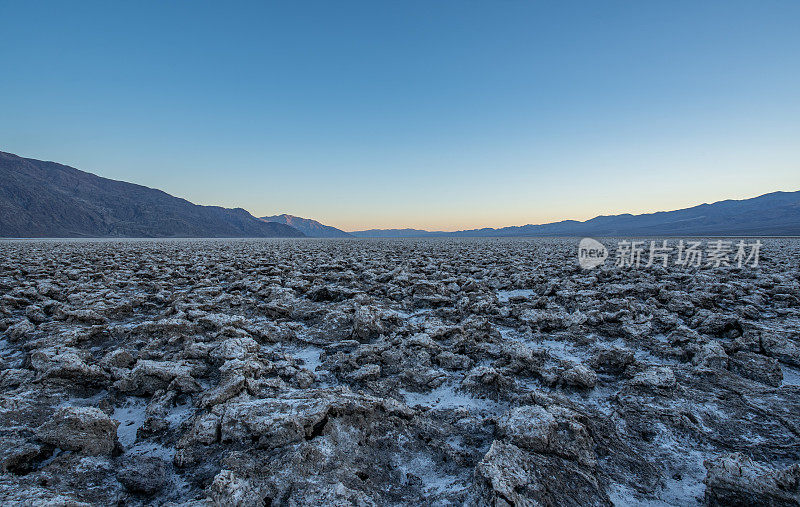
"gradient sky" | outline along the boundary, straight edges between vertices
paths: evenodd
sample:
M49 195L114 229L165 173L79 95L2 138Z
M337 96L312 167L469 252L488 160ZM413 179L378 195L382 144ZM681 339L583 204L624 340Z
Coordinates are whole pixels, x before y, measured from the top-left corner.
M152 186L200 204L242 207L258 216L287 212L346 229L409 227L446 230L591 218L599 214L666 210L729 198L745 198L776 190L800 190L800 1L637 1L615 2L426 1L219 2L57 2L0 0L0 149L28 157L58 161L102 176Z

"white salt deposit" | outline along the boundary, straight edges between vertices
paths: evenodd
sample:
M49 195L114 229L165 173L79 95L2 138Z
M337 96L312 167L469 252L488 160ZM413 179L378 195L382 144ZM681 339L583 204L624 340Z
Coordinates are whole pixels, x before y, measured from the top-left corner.
M411 392L404 390L399 391L405 397L407 405L412 406L421 405L436 410L443 410L463 408L469 411L479 412L502 413L507 410L506 404L487 399L477 398L456 390L454 386L448 384L444 384L426 393Z
M783 373L783 380L781 385L800 386L800 370L783 364L781 364L781 368Z
M146 411L146 402L143 400L136 400L130 402L123 406L115 408L114 412L111 417L120 422L117 431L118 439L123 446L127 448L133 445L136 441L137 435L137 431L143 424L146 418L145 409Z
M529 289L517 289L513 290L497 291L497 298L499 302L504 303L509 302L511 298L515 298L519 297L530 298L537 293L533 290Z

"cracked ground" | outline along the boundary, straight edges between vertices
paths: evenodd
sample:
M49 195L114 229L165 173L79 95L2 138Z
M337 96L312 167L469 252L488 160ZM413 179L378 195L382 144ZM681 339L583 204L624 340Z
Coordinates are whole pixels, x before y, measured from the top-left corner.
M721 505L740 504L797 505L800 500L800 239L766 239L758 268L618 268L610 265L588 271L577 268L575 239L408 240L238 240L0 241L0 499L2 503L244 505Z

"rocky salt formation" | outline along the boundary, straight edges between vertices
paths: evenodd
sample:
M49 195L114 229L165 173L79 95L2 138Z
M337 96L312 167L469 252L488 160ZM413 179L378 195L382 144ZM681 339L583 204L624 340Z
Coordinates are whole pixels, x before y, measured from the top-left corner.
M574 240L530 240L238 241L0 242L0 502L37 504L338 505L628 505L633 504L798 505L800 478L800 241L766 239L758 269L663 268L579 270L576 265Z

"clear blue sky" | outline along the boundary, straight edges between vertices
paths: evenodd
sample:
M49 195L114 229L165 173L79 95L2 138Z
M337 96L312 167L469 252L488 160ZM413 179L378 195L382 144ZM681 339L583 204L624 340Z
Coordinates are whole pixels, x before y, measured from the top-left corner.
M636 1L618 2L422 1L223 2L57 2L0 0L0 150L60 162L104 176L156 187L201 204L243 207L256 215L288 212L347 229L407 226L435 229L516 225L623 212L670 209L727 198L745 198L774 190L800 190L800 1Z

